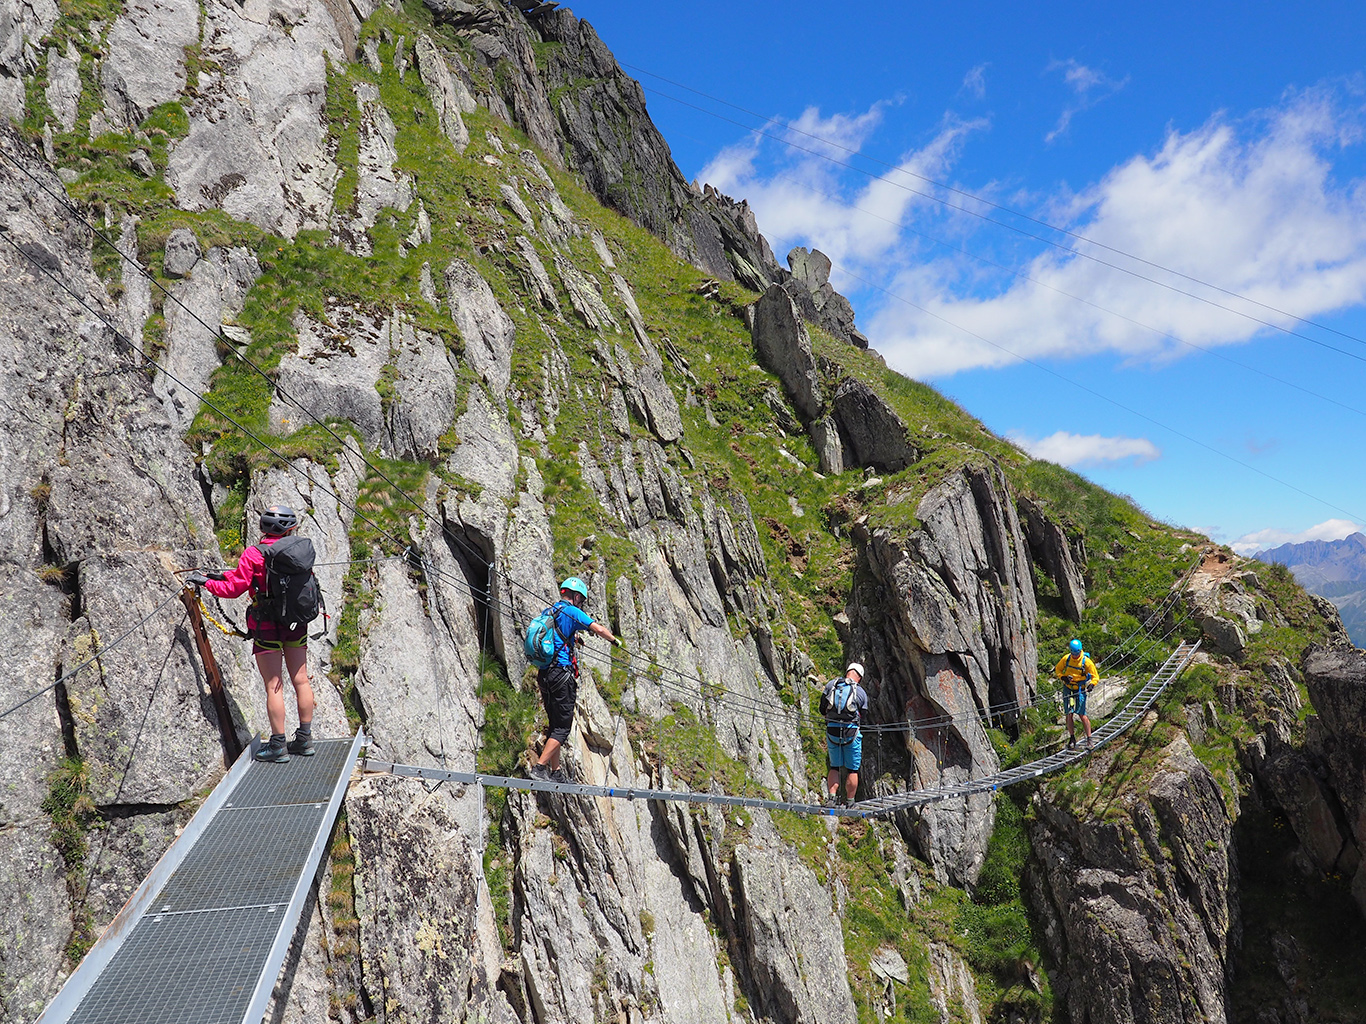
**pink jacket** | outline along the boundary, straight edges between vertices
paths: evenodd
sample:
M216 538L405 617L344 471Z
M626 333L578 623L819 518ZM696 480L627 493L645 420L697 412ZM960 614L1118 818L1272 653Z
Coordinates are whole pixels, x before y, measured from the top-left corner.
M265 567L264 558L257 546L251 545L244 550L235 569L226 574L222 581L210 580L205 583L204 588L214 595L221 598L235 598L249 592L254 600L265 584ZM259 543L268 546L280 538L272 536L264 536Z

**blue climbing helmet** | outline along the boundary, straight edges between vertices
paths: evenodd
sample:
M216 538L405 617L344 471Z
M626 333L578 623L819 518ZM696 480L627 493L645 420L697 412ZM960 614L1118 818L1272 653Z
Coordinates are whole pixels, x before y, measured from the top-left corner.
M1083 651L1083 643L1078 639L1074 638L1070 642L1069 646L1070 650L1073 655L1080 655Z
M579 594L586 599L588 598L588 589L585 583L579 577L569 577L562 582L560 588L561 594L567 591Z

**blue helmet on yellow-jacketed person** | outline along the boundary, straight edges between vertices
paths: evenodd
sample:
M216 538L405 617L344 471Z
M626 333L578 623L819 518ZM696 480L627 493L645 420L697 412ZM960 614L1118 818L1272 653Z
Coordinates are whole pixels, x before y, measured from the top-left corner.
M1083 650L1083 643L1078 639L1073 638L1070 642L1069 647L1072 654L1077 655L1081 654Z

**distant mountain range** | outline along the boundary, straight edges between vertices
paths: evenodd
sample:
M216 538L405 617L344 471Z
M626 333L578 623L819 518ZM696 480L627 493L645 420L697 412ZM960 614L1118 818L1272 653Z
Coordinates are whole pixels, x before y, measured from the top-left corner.
M1366 535L1356 533L1338 541L1312 541L1296 544L1287 544L1257 553L1254 557L1262 561L1285 564L1305 589L1331 600L1338 608L1351 638L1358 647L1366 647Z

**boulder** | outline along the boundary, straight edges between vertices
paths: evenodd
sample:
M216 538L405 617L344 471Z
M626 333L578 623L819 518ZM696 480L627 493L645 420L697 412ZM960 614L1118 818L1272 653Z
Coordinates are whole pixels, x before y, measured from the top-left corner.
M769 288L754 306L751 334L760 362L777 376L801 416L806 419L815 418L820 412L824 398L808 333L790 296L780 287L775 285Z
M812 441L818 455L820 472L827 474L838 474L844 471L845 465L844 447L836 424L833 418L829 416L811 421L810 432Z
M1061 526L1049 518L1039 504L1029 497L1022 495L1018 498L1019 514L1033 560L1040 565L1058 587L1065 613L1072 621L1080 623L1086 599L1083 573L1073 559L1071 546Z
M201 256L201 248L193 232L187 228L176 228L168 235L163 254L163 269L168 276L179 277L187 276Z
M909 440L907 427L886 401L864 382L849 377L840 384L834 395L833 408L849 457L848 464L873 468L885 472L895 472L918 460L919 452Z

